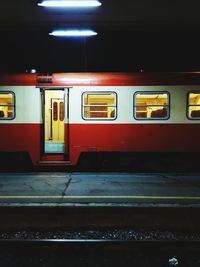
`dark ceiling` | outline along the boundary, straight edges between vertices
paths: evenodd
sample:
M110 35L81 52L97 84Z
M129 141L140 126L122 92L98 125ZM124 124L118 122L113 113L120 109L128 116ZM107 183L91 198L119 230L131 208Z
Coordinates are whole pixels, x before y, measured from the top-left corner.
M0 14L0 26L1 40L0 45L1 57L0 72L13 72L25 71L26 69L35 68L41 72L80 71L138 71L141 69L148 71L169 71L200 70L200 43L199 39L200 33L200 2L192 0L188 1L170 0L102 0L102 6L97 8L78 10L57 9L38 7L37 1L29 0L9 0L1 3ZM84 27L91 28L98 32L97 36L84 39L70 38L55 38L47 34L54 29L75 28L78 27Z

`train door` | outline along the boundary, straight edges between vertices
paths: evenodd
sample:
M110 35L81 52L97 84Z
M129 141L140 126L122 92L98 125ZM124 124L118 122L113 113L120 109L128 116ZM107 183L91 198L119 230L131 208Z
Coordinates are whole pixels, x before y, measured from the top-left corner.
M65 121L64 123L65 117L65 91L62 89L54 90L50 90L46 89L48 90L44 90L44 101L45 99L44 111L44 153L59 153L64 154L65 152Z

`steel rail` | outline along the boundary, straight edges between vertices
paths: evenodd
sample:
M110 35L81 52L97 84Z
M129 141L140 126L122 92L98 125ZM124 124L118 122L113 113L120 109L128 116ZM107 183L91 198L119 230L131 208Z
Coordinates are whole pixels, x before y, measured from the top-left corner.
M42 245L51 244L61 244L74 245L72 244L79 245L89 244L94 245L104 245L108 244L123 245L145 245L143 244L152 245L166 245L185 246L198 245L200 250L200 240L134 240L104 239L0 239L0 245L5 244L17 244L15 243L22 244L38 244Z

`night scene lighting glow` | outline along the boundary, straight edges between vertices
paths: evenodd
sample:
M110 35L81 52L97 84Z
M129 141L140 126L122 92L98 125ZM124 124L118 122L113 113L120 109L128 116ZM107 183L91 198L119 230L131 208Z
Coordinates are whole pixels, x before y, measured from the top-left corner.
M97 33L91 30L57 30L55 31L54 31L50 33L49 34L49 35L63 37L79 37L92 36L97 35Z
M99 1L95 0L90 0L86 1L82 0L71 1L65 0L55 1L47 0L37 4L40 6L49 7L94 7L101 6L101 3Z

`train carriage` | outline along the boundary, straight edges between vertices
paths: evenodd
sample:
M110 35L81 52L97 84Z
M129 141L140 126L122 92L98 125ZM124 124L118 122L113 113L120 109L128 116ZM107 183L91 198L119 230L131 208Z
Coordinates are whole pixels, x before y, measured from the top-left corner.
M0 157L10 157L9 160L14 159L14 155L19 156L21 152L27 154L34 166L46 165L50 166L55 165L76 165L82 153L97 153L102 152L106 153L169 152L200 152L200 143L198 142L200 130L200 73L189 73L66 73L47 75L25 74L0 74Z

